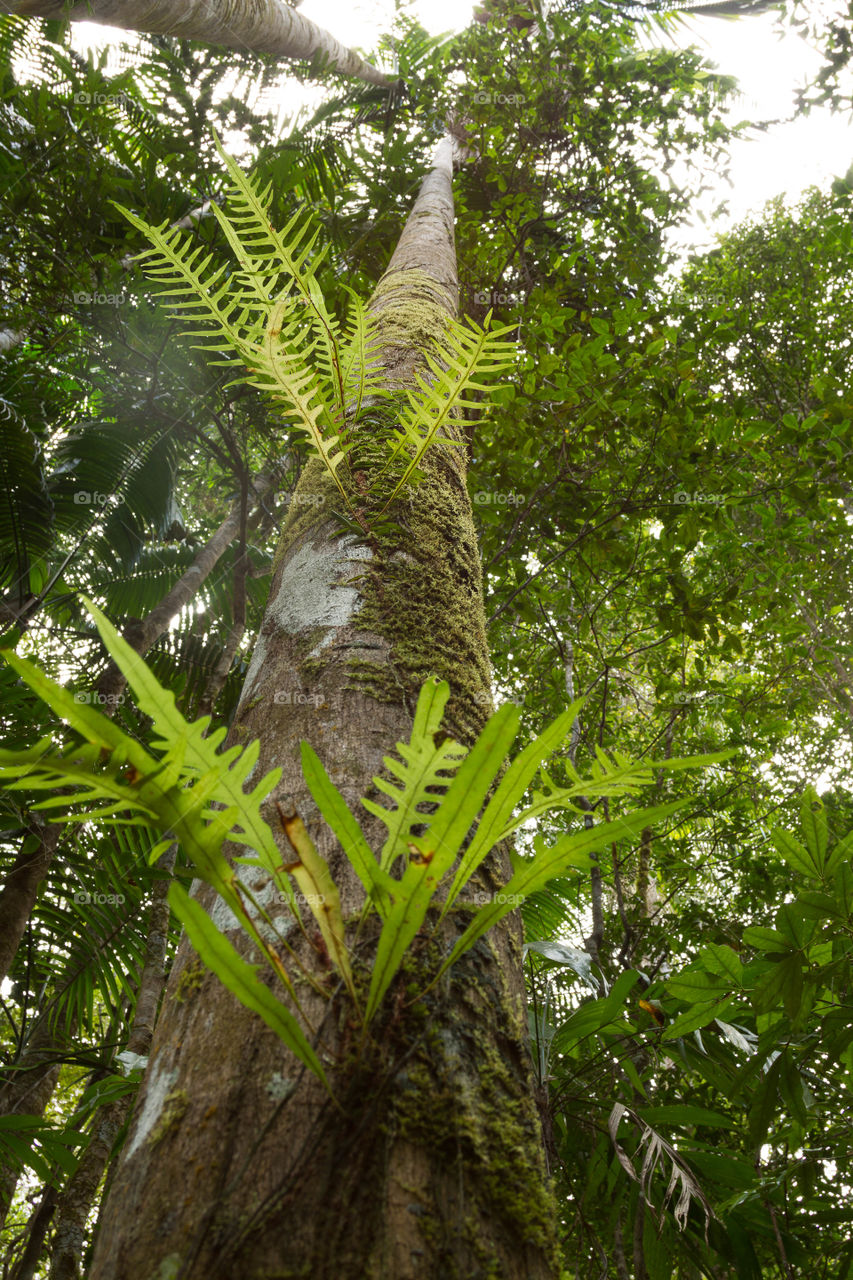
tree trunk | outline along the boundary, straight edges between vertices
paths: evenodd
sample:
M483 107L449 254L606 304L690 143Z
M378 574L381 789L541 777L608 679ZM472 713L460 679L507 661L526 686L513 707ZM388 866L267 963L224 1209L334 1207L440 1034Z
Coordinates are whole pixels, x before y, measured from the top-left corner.
M41 1019L41 1025L36 1025L24 1050L17 1061L0 1082L0 1116L25 1115L41 1117L53 1094L61 1069L61 1055L73 1046L75 1027L73 1023L67 1037L64 1030L64 1008L56 1009L54 1020ZM0 1228L4 1223L13 1199L21 1171L10 1163L0 1167Z
M240 530L242 510L242 499L238 498L224 521L159 603L144 618L133 625L125 635L125 639L137 653L143 656L167 630L173 617L194 598L203 583L215 567ZM113 715L119 697L126 684L125 676L111 660L98 682L99 703L106 714ZM256 477L252 489L258 504L274 488L274 478L263 474Z
M116 26L125 30L168 35L220 46L293 59L317 59L326 62L342 74L389 88L396 82L340 43L328 32L309 21L283 0L76 0L0 0L0 12L58 20L91 21Z
M45 823L32 814L29 819L33 827L32 834L38 837L38 848L26 852L26 840L7 875L0 891L0 980L6 977L26 928L38 894L39 885L46 876L55 852L62 828L57 824Z
M318 1280L469 1280L473 1277L542 1280L557 1274L553 1205L546 1181L527 1039L519 922L510 918L469 954L428 998L405 1009L402 979L392 990L366 1047L356 1053L346 999L308 994L303 1004L320 1037L338 1107L268 1029L200 965L185 940L178 951L135 1115L106 1204L89 1280L302 1277ZM285 526L269 602L231 734L231 741L261 740L258 776L279 764L285 772L273 798L300 813L340 888L344 918L351 922L362 905L361 887L331 833L321 827L297 762L300 738L311 742L354 811L395 740L408 736L417 690L430 673L450 681L446 732L470 745L486 714L490 685L478 551L461 448L435 447L425 458L423 479L392 508L393 520L359 540L341 533L332 486L319 464L308 464ZM457 303L452 191L453 141L445 139L371 305L381 325L382 361L390 388L407 385ZM412 951L406 981L421 978L460 925L455 917L441 943ZM323 977L322 958L294 931L289 938L304 965ZM252 950L219 911L217 919L244 956ZM504 883L506 868L489 866L483 874L486 888ZM254 872L249 884L262 901L273 887ZM354 944L369 963L369 930ZM215 902L203 886L197 898L210 912ZM366 467L372 441L360 435ZM281 915L277 927L288 931L294 922Z

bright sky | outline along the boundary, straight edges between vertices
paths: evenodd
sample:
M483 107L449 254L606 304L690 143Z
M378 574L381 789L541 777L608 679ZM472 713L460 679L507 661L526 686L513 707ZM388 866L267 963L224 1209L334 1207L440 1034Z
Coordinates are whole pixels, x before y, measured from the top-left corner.
M824 186L836 176L843 176L853 161L853 125L848 117L821 110L792 124L778 125L732 147L731 187L720 177L714 194L708 197L679 241L686 247L712 243L715 235L752 211L759 212L767 199L784 192L794 198L812 184ZM706 59L740 80L742 99L732 105L731 119L780 119L792 113L795 91L821 66L821 55L790 30L780 41L775 12L761 15L728 19L689 17L678 23L671 42L683 48L694 43ZM305 0L300 12L334 33L342 42L370 50L394 11L392 0ZM422 24L433 34L466 26L475 7L471 0L414 0L413 8ZM703 221L722 200L728 200L731 214L708 225ZM667 38L655 27L650 34L650 42L661 43Z
M732 145L729 186L721 175L715 175L714 190L699 203L689 224L674 241L684 251L712 244L716 235L751 212L759 213L765 201L782 192L793 200L810 185L826 186L835 176L843 176L853 161L853 125L849 116L820 110L793 123L774 125ZM708 60L740 80L742 97L733 103L731 120L768 120L784 118L792 112L795 91L821 64L821 55L790 30L780 39L774 12L757 16L725 19L685 17L669 39L677 46L696 45ZM301 13L331 31L341 42L368 52L374 48L381 33L390 26L395 8L395 0L303 0ZM471 21L474 0L413 0L412 9L432 35L464 27ZM93 24L78 24L77 40L102 46L113 36ZM311 96L311 89L295 87L284 96L288 106ZM657 28L650 28L648 43L667 43L667 37ZM727 200L729 213L713 220L714 209Z

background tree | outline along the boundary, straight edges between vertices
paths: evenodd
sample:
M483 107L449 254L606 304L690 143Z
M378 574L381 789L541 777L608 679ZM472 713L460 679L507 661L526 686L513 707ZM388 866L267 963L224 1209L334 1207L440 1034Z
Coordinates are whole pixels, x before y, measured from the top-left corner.
M414 101L392 120L387 100L333 98L287 149L263 145L263 124L246 124L262 175L274 178L275 206L311 203L332 252L318 274L331 298L341 277L369 293L420 181L411 154L425 157L448 116L463 116L472 156L455 177L460 286L468 311L518 324L519 373L470 443L469 486L482 549L489 640L498 697L515 696L531 733L581 691L589 696L555 777L604 748L676 757L737 744L741 754L701 776L663 775L633 800L589 802L607 816L675 795L691 802L676 824L607 851L589 879L569 877L525 907L536 1071L568 1267L577 1275L804 1275L819 1251L826 1275L844 1276L849 1253L844 1169L849 1061L845 860L826 862L850 823L838 777L849 756L845 608L849 415L846 400L849 211L843 190L737 234L673 288L662 238L690 196L666 186L654 158L715 153L726 143L695 57L632 52L632 23L588 7L534 26L494 20L439 48L410 26L397 45ZM91 309L72 323L57 279L35 288L45 253L31 252L31 294L50 323L15 350L13 368L50 392L37 467L24 446L10 511L70 484L98 491L97 472L56 472L69 423L84 424L94 463L125 479L114 443L134 395L170 427L181 523L205 542L243 491L245 475L281 461L289 488L306 455L254 393L224 392L121 261L136 248L105 201L116 247L103 253L131 290L132 346ZM127 1085L115 1076L93 1081L73 1113L87 1071L108 1070L126 1036L145 936L122 923L154 889L140 844L108 851L83 827L55 861L12 971L10 1063L16 1066L40 1015L68 989L60 1026L82 1028L61 1078L56 1128L7 1130L15 1155L37 1161L48 1191L62 1191L95 1101ZM148 614L197 550L163 547L141 496L127 523L99 522L66 498L69 525L31 518L36 550L9 572L15 613L32 608L24 645L77 682L99 652L75 593L86 588L121 622ZM166 41L146 52L163 77L169 122L192 121L163 186L119 196L153 222L176 221L221 191L207 132L218 68L210 60L207 102L180 88L181 70L209 57ZM204 603L154 649L154 666L189 711L205 699L204 674L219 668L239 615L240 545L225 576L208 583ZM31 743L48 722L22 689L10 683L6 726L10 742ZM216 709L231 716L262 609L259 591ZM39 122L49 101L10 80L7 88L21 117ZM125 570L95 576L89 546L129 548ZM803 777L824 778L828 840L822 849L819 804L801 806ZM11 811L10 866L33 833L27 804ZM110 886L125 904L71 904L74 884ZM539 824L543 844L585 821L582 812ZM44 337L68 332L49 357L66 378L45 377ZM796 838L806 857L768 837L777 822ZM42 1247L46 1209L18 1242ZM43 601L40 596L83 532L87 536ZM148 727L123 703L118 714L144 738ZM218 232L207 217L195 234L216 248ZM15 558L20 517L12 515L6 544ZM92 293L90 264L75 278ZM629 1109L611 1132L614 1103ZM127 125L117 112L108 136ZM642 1162L655 1149L658 1173Z

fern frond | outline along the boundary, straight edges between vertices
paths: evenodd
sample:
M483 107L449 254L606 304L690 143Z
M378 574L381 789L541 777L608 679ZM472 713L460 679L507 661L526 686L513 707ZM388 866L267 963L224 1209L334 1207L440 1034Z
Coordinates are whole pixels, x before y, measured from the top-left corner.
M470 329L455 321L450 321L438 355L426 354L432 378L417 373L417 390L407 392L408 407L403 413L398 430L394 430L391 463L404 452L409 452L409 460L390 498L389 504L416 470L425 453L433 442L451 445L463 443L439 434L462 420L462 413L477 413L480 407L477 401L470 398L470 392L489 390L480 379L490 378L513 365L514 344L504 340L504 335L512 331L513 325L489 332L490 312L482 328L469 318ZM466 425L480 425L481 417L468 417Z
M436 746L433 739L449 694L449 686L434 680L424 686L418 704L409 743L398 742L395 747L402 760L384 757L383 764L403 785L398 787L380 777L373 777L374 784L393 801L394 808L390 810L364 798L360 801L366 810L382 820L389 833L380 855L380 870L388 872L399 856L408 854L415 827L429 823L431 814L422 812L422 806L427 805L432 811L445 793L454 773L466 755L465 749L454 740L447 740Z
M351 301L344 338L341 347L341 369L347 414L353 421L357 421L368 398L388 393L384 384L384 371L380 362L381 345L375 321L360 298L351 291Z
M316 341L319 370L332 389L335 406L342 419L345 406L339 354L339 326L328 310L322 292L316 280L316 273L325 256L326 248L311 257L319 232L319 228L307 239L311 230L307 223L299 224L300 214L294 215L282 231L276 231L269 218L270 184L262 193L224 150L216 137L217 150L230 175L233 185L229 194L229 219L215 208L215 213L244 269L245 276L259 281L268 280L271 270L277 280L284 276L288 278L300 300L312 337ZM268 303L280 291L280 287L267 295Z
M246 363L253 371L250 381L296 415L298 426L307 433L316 452L322 459L346 502L347 494L336 471L349 449L335 430L316 375L307 364L307 357L315 350L312 345L297 354L286 339L286 331L281 329L288 303L282 302L274 307L266 327L263 346L250 350Z
M213 254L202 257L203 246L193 246L193 240L165 222L157 227L151 226L123 206L117 205L120 211L154 246L139 255L139 260L146 263L146 274L157 283L163 285L158 296L169 300L169 306L174 310L190 308L200 309L201 315L193 319L205 319L219 331L211 335L208 330L199 331L220 347L222 336L236 349L241 345L240 318L228 283L222 283L226 273L226 265L221 265L211 274L206 274Z
M160 292L173 310L194 309L190 327L183 330L185 336L197 339L196 350L221 352L223 338L233 354L210 360L215 365L248 370L248 382L275 399L296 418L296 426L304 431L334 478L343 498L347 497L336 472L345 452L328 404L330 389L316 373L316 350L322 339L304 342L303 310L292 297L270 301L264 292L281 275L269 264L255 273L254 266L237 274L238 286L224 264L209 274L212 255L166 224L152 228L128 210L123 210L129 221L147 236L153 247L140 256L149 260L146 273L163 287ZM228 238L243 262L252 262L241 248L241 242L229 226ZM320 293L316 282L311 282L311 293ZM221 214L223 227L229 221ZM299 256L290 260L298 266Z

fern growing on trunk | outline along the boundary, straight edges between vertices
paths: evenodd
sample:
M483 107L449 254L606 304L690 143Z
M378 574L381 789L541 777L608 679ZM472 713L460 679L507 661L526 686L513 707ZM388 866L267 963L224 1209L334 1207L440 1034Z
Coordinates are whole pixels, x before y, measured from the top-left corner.
M28 751L0 750L0 783L10 791L23 787L52 793L35 808L55 811L59 821L153 826L164 838L148 855L154 864L166 845L177 839L199 880L210 885L254 944L259 958L280 982L284 1001L240 954L191 892L175 879L168 900L201 960L246 1005L267 1023L298 1059L329 1086L314 1034L300 1004L296 974L327 998L329 994L301 965L287 935L304 927L291 877L313 916L331 966L347 992L363 1034L367 1034L420 931L435 933L450 910L469 915L456 940L412 998L419 999L496 923L556 876L589 869L591 854L673 815L684 801L663 804L560 836L550 849L539 843L532 858L514 857L512 873L501 891L482 904L457 901L493 848L533 817L557 810L576 811L578 797L630 795L651 782L655 770L714 764L732 752L678 760L640 762L602 752L589 778L568 769L569 785L556 787L542 766L569 734L580 703L570 706L502 770L519 728L518 709L507 703L492 715L470 751L439 733L450 686L432 677L422 686L409 741L395 744L401 760L383 761L399 785L373 778L390 807L362 798L363 809L383 821L389 836L377 852L309 744L302 742L302 770L313 799L365 889L363 908L345 919L338 890L298 813L278 812L287 847L285 857L260 809L281 777L278 768L245 790L258 758L258 742L221 751L224 728L208 734L210 717L189 724L148 667L90 602L86 602L108 651L126 677L142 712L151 717L154 739L150 749L25 660L8 651L1 656L77 736L62 750L49 737ZM381 921L375 958L361 996L353 973L359 961L352 945L367 915L375 913ZM280 916L249 883L254 870L285 905ZM519 806L539 773L546 789ZM227 859L227 844L245 847L248 853Z
M156 228L120 205L121 212L153 245L139 256L148 276L162 287L159 296L190 321L183 334L197 339L196 347L208 354L212 364L240 370L236 382L256 387L284 409L293 424L307 436L313 452L323 463L350 510L349 486L340 473L360 428L372 431L377 415L368 420L369 410L385 400L399 405L400 392L385 385L378 325L363 301L352 293L347 320L342 326L327 305L316 276L326 250L314 251L319 233L302 213L295 214L279 232L270 221L270 186L262 192L216 141L216 146L232 180L224 212L215 203L210 206L236 259L236 269L231 262L214 263L214 254L193 243L193 236L165 223ZM515 345L505 339L513 326L489 331L490 314L483 326L446 319L446 331L425 356L430 375L418 374L415 388L404 392L394 426L382 432L389 456L372 479L376 481L390 470L394 482L385 506L418 477L418 465L431 444L457 445L450 428L461 423L472 426L483 409L471 394L488 390L484 381L512 367ZM413 270L398 277L416 286L422 274Z

